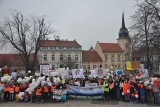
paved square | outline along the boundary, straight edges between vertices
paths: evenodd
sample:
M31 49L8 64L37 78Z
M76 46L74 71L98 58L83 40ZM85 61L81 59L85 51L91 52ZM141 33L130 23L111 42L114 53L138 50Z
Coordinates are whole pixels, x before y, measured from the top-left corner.
M156 105L152 104L151 105L145 104L135 103L137 104L132 104L128 102L116 101L111 101L107 102L107 101L105 102L101 100L91 99L71 99L71 100L69 99L68 101L64 102L57 102L43 103L45 104L39 103L23 102L11 102L3 103L5 102L0 102L0 107L160 107L160 105Z

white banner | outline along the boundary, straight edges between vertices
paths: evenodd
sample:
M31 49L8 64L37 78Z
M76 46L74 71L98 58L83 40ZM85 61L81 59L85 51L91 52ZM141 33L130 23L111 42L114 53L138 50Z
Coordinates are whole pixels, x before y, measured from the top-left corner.
M85 85L85 87L90 87L97 86L97 83L90 83L86 82Z
M40 72L44 74L49 74L52 70L52 65L40 65Z
M99 76L105 76L106 72L107 71L103 68L97 68L96 70L96 74Z
M148 73L148 69L139 69L139 71L141 75L141 77L148 77L149 76Z
M0 93L4 88L4 84L0 84Z
M91 77L96 77L97 75L96 70L91 70Z
M72 69L72 74L73 78L83 78L84 77L84 73L83 69Z

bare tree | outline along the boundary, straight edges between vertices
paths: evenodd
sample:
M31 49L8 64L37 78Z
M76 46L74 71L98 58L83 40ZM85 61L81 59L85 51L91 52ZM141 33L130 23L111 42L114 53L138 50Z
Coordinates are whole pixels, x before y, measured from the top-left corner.
M38 51L39 51L43 44L41 41L46 36L52 33L52 29L50 28L50 24L47 24L45 18L46 17L33 17L25 18L23 14L19 12L12 12L12 19L7 18L0 26L1 41L2 39L4 44L10 43L20 54L24 64L26 68L26 71L31 70L34 74L35 68L34 70L37 59Z
M160 7L160 1L158 0L145 0L145 1L154 11L154 13L160 22L160 10L159 5Z
M152 33L151 31L152 39L150 41L151 44L160 49L160 0L145 0L145 2L153 11L152 15L153 14L155 18L156 19L154 19L156 23L154 25L152 28Z
M131 28L132 32L134 32L134 38L138 39L134 45L136 48L139 47L139 50L143 50L141 49L143 48L146 54L147 60L146 66L148 70L150 67L150 47L151 43L150 45L151 35L152 37L151 32L152 26L153 26L155 22L154 18L153 9L146 5L146 3L142 2L144 3L137 4L137 11L134 12L136 13L132 16L133 22Z

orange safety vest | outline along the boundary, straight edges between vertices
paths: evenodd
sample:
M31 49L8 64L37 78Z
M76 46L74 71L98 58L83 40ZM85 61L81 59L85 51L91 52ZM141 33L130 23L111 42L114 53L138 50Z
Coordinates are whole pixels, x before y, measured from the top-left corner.
M44 86L44 92L49 92L48 87L46 86Z
M109 86L111 89L114 88L114 82L113 82L109 84Z
M55 86L50 86L51 88L51 92L54 92L54 89L57 87Z
M9 86L6 86L5 84L4 88L4 92L8 92L9 90Z
M42 88L37 88L36 91L36 96L41 96L42 95L41 91L42 93Z
M13 87L9 87L9 91L12 92L14 92L14 87L12 86Z
M101 85L101 81L98 81L98 85Z
M143 86L143 84L140 84L139 87L142 88Z
M123 90L124 94L127 94L127 90L130 90L130 84L128 83L124 83L123 86Z
M15 88L15 92L19 92L20 88L21 87L17 86Z

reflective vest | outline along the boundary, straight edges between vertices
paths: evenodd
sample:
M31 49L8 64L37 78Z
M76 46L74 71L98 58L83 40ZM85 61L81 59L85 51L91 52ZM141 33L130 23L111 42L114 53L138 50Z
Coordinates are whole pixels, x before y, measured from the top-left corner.
M50 86L51 88L51 92L54 92L54 89L57 87L55 86Z
M123 85L123 90L124 94L127 94L127 90L130 90L130 85L127 81L127 84L126 81Z
M114 82L113 82L109 84L110 89L113 89L114 87Z
M9 92L9 87L10 86L6 85L4 87L4 92Z
M15 92L18 93L20 89L20 87L18 86L15 87Z
M37 88L36 91L36 96L41 96L42 95L41 91L42 93L42 88Z
M12 86L13 87L9 87L9 92L12 92L13 94L14 90L14 87Z
M104 82L104 91L109 92L109 84Z
M48 87L46 86L44 86L44 92L49 92Z
M101 85L101 81L98 81L98 85Z

